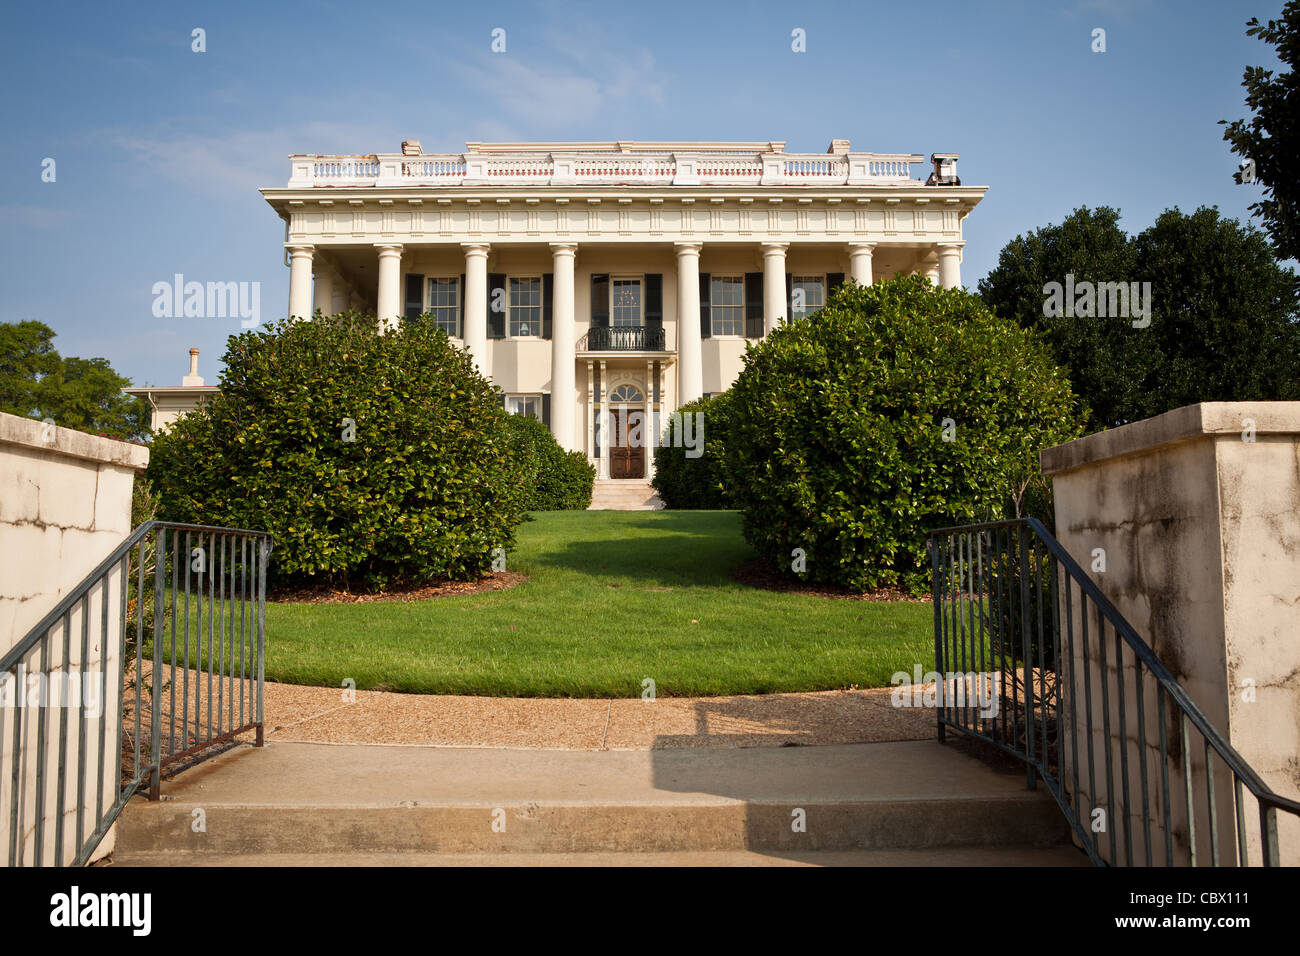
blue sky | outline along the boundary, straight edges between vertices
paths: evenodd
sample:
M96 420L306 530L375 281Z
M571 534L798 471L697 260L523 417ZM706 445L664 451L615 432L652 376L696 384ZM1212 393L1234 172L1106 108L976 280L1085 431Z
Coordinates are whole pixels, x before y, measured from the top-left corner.
M103 356L137 384L178 384L192 344L203 350L202 371L214 384L226 337L239 331L239 320L153 317L151 287L178 272L195 281L260 281L263 319L284 313L289 274L282 262L283 225L255 190L286 185L290 152L395 152L403 138L421 139L426 152L461 151L466 140L785 140L789 151L824 151L832 138L849 138L857 151L959 153L962 182L991 188L967 222L963 282L973 289L1009 238L1063 217L1080 204L1118 206L1131 233L1142 230L1165 208L1216 205L1226 215L1244 219L1257 189L1232 183L1235 166L1216 121L1246 116L1240 77L1246 64L1275 65L1265 44L1245 36L1245 20L1278 16L1283 0L1067 0L1063 2L785 3L393 3L266 3L8 4L0 47L2 136L0 141L0 321L39 319L54 328L63 355ZM494 27L507 29L507 53L489 51ZM790 51L794 28L806 30L807 53ZM191 52L193 28L206 30L206 53ZM1106 29L1106 53L1092 53L1092 30ZM40 179L45 157L56 159L56 182Z

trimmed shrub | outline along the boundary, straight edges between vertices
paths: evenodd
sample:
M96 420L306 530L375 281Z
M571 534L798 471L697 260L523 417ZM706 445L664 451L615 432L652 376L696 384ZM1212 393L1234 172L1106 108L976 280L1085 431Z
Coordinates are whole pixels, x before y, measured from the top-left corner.
M268 530L276 537L272 570L277 584L346 586L354 579L373 589L397 583L474 579L490 568L495 548L509 548L523 511L517 468L512 461L508 416L495 389L477 371L470 356L427 323L411 322L379 335L375 318L351 312L326 319L318 313L314 321L277 323L229 338L220 394L155 438L147 478L160 499L160 517L170 520Z
M596 471L582 452L565 452L546 426L534 418L522 415L510 415L509 424L513 460L518 468L524 508L529 511L584 510L590 505Z
M1064 374L1036 335L990 313L976 297L960 290L941 290L915 275L864 287L849 282L815 316L783 326L748 351L744 368L731 389L726 461L733 501L742 512L744 535L766 560L788 573L796 547L805 551L806 579L860 591L891 585L924 594L931 576L924 537L934 527L1000 518L1018 480L1043 447L1078 436L1083 418Z
M654 449L655 476L651 483L668 509L727 509L733 507L729 499L725 457L727 436L729 392L708 398L702 398L682 405L678 411L683 415L699 415L696 421L700 423L689 434L697 437L702 426L704 443L703 454L691 458L682 438L677 439L679 445L673 446L674 437L671 419L666 423L659 446Z

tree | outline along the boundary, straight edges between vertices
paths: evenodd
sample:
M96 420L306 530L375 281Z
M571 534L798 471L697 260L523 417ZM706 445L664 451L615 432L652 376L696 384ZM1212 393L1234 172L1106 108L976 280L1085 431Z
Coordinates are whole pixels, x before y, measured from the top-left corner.
M1189 215L1170 209L1134 240L1119 228L1119 212L1103 206L1096 210L1078 209L1059 225L1051 224L1005 245L996 267L979 284L980 296L993 311L1044 333L1058 362L1067 368L1075 391L1089 408L1089 429L1098 431L1200 401L1285 400L1300 397L1300 329L1297 325L1297 277L1277 264L1262 232L1221 216L1215 208L1202 208ZM1105 316L1098 315L1101 295L1093 306L1050 315L1049 286L1054 283L1080 288L1083 283L1139 283L1125 310L1107 308Z
M141 399L125 395L120 390L131 384L130 380L117 374L105 358L61 357L53 346L54 332L43 323L28 320L15 323L0 323L0 411L22 416L53 420L57 425L124 440L141 440L149 434L150 413L147 403Z
M0 323L0 412L27 417L35 416L37 407L36 389L42 377L53 374L58 370L61 360L53 346L54 331L39 321L25 320L15 323Z
M924 536L932 527L1002 517L1026 467L1042 448L1077 436L1082 422L1066 378L1037 334L990 313L978 298L960 289L938 290L922 277L910 276L862 287L853 282L839 288L825 307L807 319L783 325L746 353L745 365L729 391L726 454L732 504L741 511L744 536L777 570L798 572L801 564L808 579L858 591L893 585L921 593L931 584Z
M427 322L410 322L378 335L376 317L350 312L324 319L318 312L314 320L278 322L229 338L220 393L155 437L147 477L160 501L160 516L168 520L270 531L276 542L271 577L280 584L349 586L354 580L372 588L478 578L512 546L514 529L523 518L523 495L505 410L496 389L479 374L469 354L453 346L443 332Z
M1253 114L1249 124L1242 120L1219 122L1226 126L1223 137L1231 146L1231 151L1250 163L1249 171L1235 173L1237 183L1256 181L1262 185L1264 198L1248 207L1260 218L1272 240L1277 257L1283 260L1300 258L1300 183L1295 174L1297 157L1300 153L1300 56L1300 0L1288 0L1279 19L1260 24L1256 17L1247 22L1247 34L1276 47L1277 57L1291 69L1277 74L1258 66L1247 67L1242 84L1246 91L1246 104Z

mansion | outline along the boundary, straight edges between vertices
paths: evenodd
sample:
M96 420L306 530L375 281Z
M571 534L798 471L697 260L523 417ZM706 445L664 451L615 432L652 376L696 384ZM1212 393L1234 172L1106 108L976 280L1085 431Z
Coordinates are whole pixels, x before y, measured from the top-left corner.
M955 154L932 154L926 180L912 175L923 155L853 152L848 140L833 140L825 154L786 153L784 143L467 143L465 153L425 154L418 142L403 142L400 154L293 155L288 186L260 190L286 224L285 250L290 270L289 316L305 317L355 308L376 313L381 323L430 320L471 353L483 373L502 391L507 409L540 418L564 448L587 453L601 479L647 479L652 463L628 432L658 435L669 414L686 402L726 390L740 371L746 343L763 337L780 322L815 312L839 284L920 272L944 287L960 287L963 222L987 188L960 185Z

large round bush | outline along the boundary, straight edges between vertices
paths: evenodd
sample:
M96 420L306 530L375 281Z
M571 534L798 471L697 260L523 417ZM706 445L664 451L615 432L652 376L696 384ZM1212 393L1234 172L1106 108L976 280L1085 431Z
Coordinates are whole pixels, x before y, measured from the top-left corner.
M680 438L676 437L672 421L665 422L659 445L654 451L655 476L651 483L668 509L731 509L725 458L728 424L729 392L708 398L702 398L682 405L678 411L683 415L695 415L697 424ZM703 449L686 447L684 438L689 437L696 441L703 427Z
M506 413L494 388L477 371L469 355L452 346L444 333L419 322L379 335L375 318L352 313L305 322L282 322L229 339L220 394L155 439L148 474L165 519L268 530L276 537L272 570L278 583L345 585L354 580L371 587L445 579L470 580L490 568L496 548L509 548L523 511L517 469L512 462Z
M906 277L869 286L846 285L815 316L783 326L747 353L745 367L732 387L727 462L735 505L742 511L745 537L776 567L790 572L802 548L806 579L861 591L889 585L919 592L928 588L927 529L1000 517L1016 478L1043 447L1075 437L1082 418L1064 374L1035 335L991 314L977 298L960 290L938 290L922 277Z
M511 415L509 420L513 460L518 470L518 479L523 495L523 505L528 511L583 510L590 505L596 471L584 454L576 451L567 452L558 444L548 428L535 418L522 415Z

